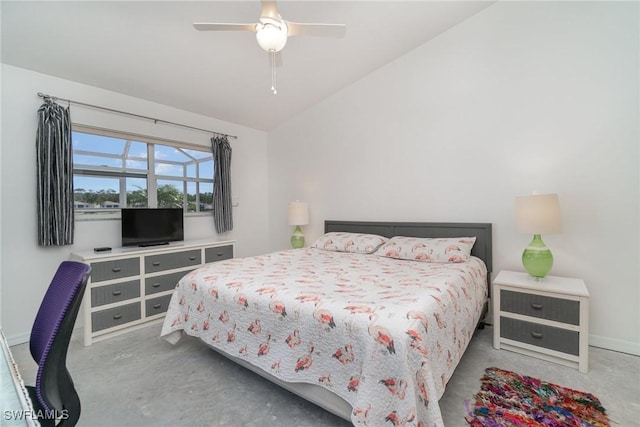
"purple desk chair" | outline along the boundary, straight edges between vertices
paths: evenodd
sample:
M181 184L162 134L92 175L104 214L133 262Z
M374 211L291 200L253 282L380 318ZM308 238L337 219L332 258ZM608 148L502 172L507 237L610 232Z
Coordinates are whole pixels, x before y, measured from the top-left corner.
M32 357L39 365L35 387L28 387L34 410L42 426L75 426L80 416L80 400L66 366L66 356L72 332L82 300L91 268L86 264L70 261L65 261L60 264L43 299L33 325L30 340L30 349Z

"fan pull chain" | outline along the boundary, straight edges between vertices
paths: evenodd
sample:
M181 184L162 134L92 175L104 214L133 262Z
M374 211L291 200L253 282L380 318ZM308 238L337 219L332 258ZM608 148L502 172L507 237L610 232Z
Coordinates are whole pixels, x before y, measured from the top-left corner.
M276 84L277 86L276 77L276 65L275 50L271 50L270 52L271 62L271 77L272 83L271 90L274 95L277 95L277 91Z

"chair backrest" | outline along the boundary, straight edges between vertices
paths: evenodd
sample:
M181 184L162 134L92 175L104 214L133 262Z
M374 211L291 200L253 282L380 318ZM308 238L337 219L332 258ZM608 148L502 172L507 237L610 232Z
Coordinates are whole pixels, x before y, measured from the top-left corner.
M58 268L43 299L33 325L30 340L30 349L32 357L39 365L36 381L35 392L39 403L46 412L63 414L65 420L71 421L64 425L74 424L79 417L80 409L80 403L71 378L66 367L66 357L70 339L82 300L91 268L87 265L79 262L69 261L63 261Z

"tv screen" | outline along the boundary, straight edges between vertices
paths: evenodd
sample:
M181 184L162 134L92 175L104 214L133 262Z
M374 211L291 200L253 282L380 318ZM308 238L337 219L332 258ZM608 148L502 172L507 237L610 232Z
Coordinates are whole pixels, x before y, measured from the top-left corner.
M121 209L122 237L122 246L149 246L167 244L174 241L180 241L184 240L183 221L183 208L124 208Z

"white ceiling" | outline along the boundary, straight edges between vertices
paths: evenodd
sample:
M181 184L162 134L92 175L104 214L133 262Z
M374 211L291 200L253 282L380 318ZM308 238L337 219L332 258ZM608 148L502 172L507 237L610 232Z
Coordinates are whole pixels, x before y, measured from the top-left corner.
M343 23L347 25L346 37L342 39L303 37L290 37L282 53L282 65L277 68L278 95L270 93L271 77L268 54L257 45L254 32L199 32L192 28L192 22L257 22L261 8L259 1L136 1L104 1L61 2L7 1L1 3L2 62L8 64L83 83L258 129L268 130L441 33L493 3L479 1L280 1L278 10L284 19L299 22Z

